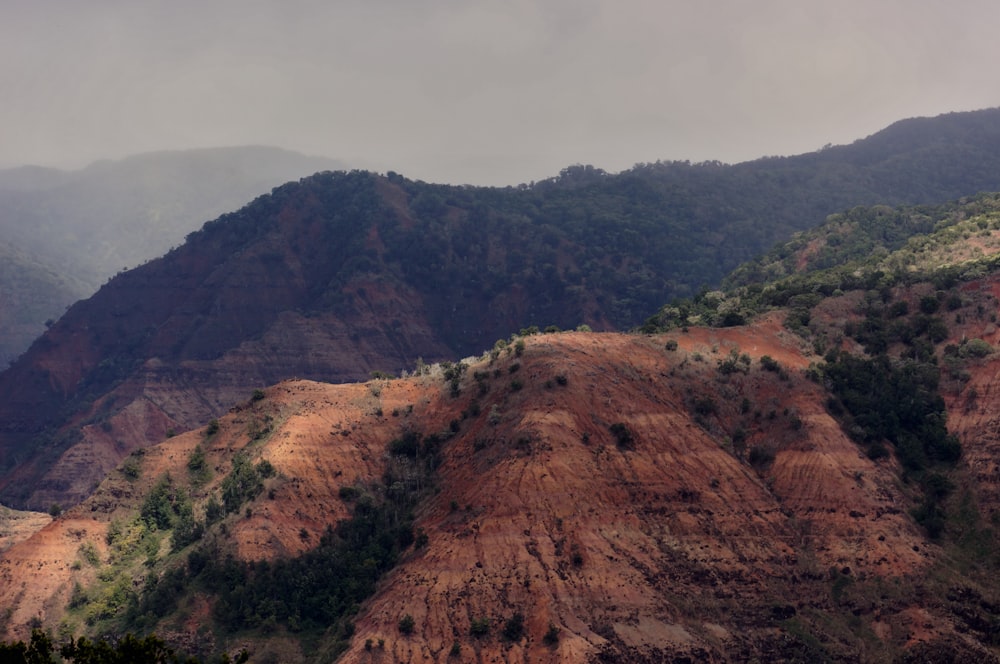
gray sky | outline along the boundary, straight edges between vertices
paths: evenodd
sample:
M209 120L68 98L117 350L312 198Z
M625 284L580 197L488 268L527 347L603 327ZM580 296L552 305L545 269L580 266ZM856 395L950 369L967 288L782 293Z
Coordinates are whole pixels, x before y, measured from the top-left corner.
M1000 3L990 0L566 0L104 0L2 0L0 20L0 164L78 167L95 160L154 150L253 144L274 145L429 181L510 185L551 176L567 165L586 162L613 172L656 159L743 161L763 156L797 154L867 136L898 119L999 106Z

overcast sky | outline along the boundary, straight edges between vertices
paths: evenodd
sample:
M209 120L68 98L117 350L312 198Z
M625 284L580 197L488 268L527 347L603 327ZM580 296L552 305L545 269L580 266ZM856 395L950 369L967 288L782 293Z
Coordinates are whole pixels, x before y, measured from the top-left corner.
M79 167L95 160L155 150L252 144L274 145L439 183L513 184L550 177L569 164L588 163L613 172L656 159L743 161L767 155L796 154L865 137L899 119L999 106L1000 4L993 0L524 0L86 0L2 0L0 20L0 165Z

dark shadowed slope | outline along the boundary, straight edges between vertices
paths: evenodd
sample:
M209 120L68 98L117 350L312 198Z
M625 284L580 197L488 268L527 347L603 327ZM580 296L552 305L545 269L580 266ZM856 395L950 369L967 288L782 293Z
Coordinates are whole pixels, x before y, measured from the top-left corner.
M261 193L284 182L322 170L343 167L343 163L267 147L241 147L143 154L116 161L99 162L77 172L28 167L0 171L0 243L23 259L0 271L0 367L18 355L42 332L45 320L61 316L69 304L90 294L111 275L162 254L183 241L184 236L208 220L239 207Z

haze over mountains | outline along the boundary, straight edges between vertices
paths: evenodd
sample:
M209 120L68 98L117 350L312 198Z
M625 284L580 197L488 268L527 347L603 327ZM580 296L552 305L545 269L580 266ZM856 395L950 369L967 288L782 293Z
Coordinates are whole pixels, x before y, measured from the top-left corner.
M35 618L71 633L153 629L208 655L242 641L275 661L305 661L311 657L438 662L469 653L483 661L620 661L790 659L944 661L942 653L994 660L1000 613L993 526L1000 518L995 401L1000 203L1000 170L1000 110L904 121L853 145L736 165L657 162L612 175L588 166L569 167L552 180L501 189L426 184L395 173L324 172L287 183L197 230L162 257L119 274L57 321L0 378L0 497L18 508L76 507L0 557L0 598L12 607L0 627L20 636ZM647 335L553 332L583 325L599 331L641 328ZM716 292L704 290L750 259Z
M0 366L5 367L41 333L45 320L59 318L69 304L92 293L112 275L162 254L183 241L184 236L208 220L239 207L270 188L317 171L344 167L343 162L264 147L240 147L143 154L117 161L97 162L77 172L31 167L0 170L0 334Z

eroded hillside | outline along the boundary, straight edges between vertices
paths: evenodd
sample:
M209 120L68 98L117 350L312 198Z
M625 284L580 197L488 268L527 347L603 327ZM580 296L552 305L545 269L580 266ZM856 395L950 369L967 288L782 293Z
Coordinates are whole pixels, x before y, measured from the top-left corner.
M651 337L565 332L516 339L463 366L449 365L409 378L340 386L293 380L262 391L211 426L175 437L131 457L85 501L0 558L0 602L10 607L8 635L21 635L33 620L65 632L116 629L137 623L197 652L248 647L260 661L310 661L347 649L342 661L646 662L681 656L700 661L796 658L883 661L936 646L979 658L995 657L983 628L956 617L956 605L934 599L946 591L983 593L949 575L942 546L929 540L908 512L920 495L902 482L893 457L870 459L827 411L828 391L804 375L819 356L773 315L748 328L702 329ZM340 628L311 626L303 596L292 606L277 591L262 599L253 590L287 560L302 560L327 545L326 528L390 500L402 491L418 496L410 538L393 567L353 618L351 639ZM232 478L248 468L260 469L258 489L230 505ZM270 560L272 567L228 565L243 590L226 589L206 555L216 562ZM208 525L195 538L190 523ZM158 526L157 504L168 511Z

